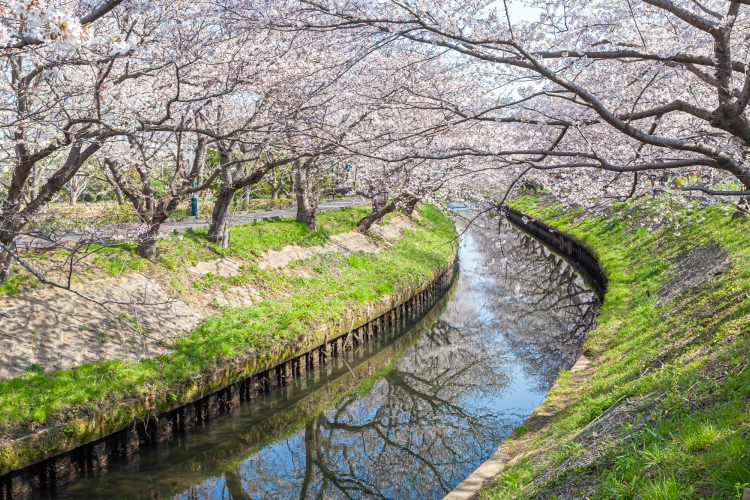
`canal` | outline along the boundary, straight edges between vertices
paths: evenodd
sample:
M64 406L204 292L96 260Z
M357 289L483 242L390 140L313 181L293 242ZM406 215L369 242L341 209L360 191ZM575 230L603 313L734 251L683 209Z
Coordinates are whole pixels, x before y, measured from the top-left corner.
M180 499L303 498L353 498L440 499L495 451L502 440L542 402L559 371L573 366L597 311L592 293L567 263L527 236L503 222L498 231L497 222L487 218L474 225L460 239L459 268L450 289L408 321L274 393L268 394L169 442L144 449L129 462L111 462L107 470L83 476L55 490L40 493L43 498L176 498Z

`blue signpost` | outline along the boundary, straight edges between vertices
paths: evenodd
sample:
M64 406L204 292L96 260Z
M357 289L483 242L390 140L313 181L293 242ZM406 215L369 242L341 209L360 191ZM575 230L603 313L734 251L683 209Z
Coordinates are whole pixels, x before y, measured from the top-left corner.
M197 194L194 193L192 196L191 203L191 216L196 217L198 216L198 201ZM195 187L196 183L192 180L191 187Z

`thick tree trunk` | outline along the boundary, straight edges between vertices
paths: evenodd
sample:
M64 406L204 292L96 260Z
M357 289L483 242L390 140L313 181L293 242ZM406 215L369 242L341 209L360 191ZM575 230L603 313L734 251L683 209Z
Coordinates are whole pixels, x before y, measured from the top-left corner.
M126 203L125 202L123 194L120 188L115 184L114 183L113 188L116 198L118 205L122 205Z
M11 277L13 268L13 259L10 253L6 252L0 254L0 283L4 283L7 279ZM15 249L15 244L11 241L7 242L5 241L1 242L7 247Z
M359 231L364 232L369 230L373 224L377 221L382 221L383 217L387 214L396 210L396 205L395 200L386 205L372 212L368 215L363 218L357 223L357 227Z
M296 221L304 224L311 230L316 232L316 224L318 203L318 199L316 194L312 192L308 169L308 162L303 166L299 166L295 168L294 189L297 201L297 212Z
M230 240L229 227L229 210L239 186L234 185L230 162L229 151L220 146L219 151L221 170L221 185L219 191L212 213L212 220L209 230L208 236L210 241L218 244L223 248L228 248Z
M115 194L118 205L122 205L125 204L125 201L123 193L117 183L110 179L108 175L104 175L106 179L113 189Z
M409 217L412 217L413 215L414 210L418 202L419 202L419 198L416 198L409 200L406 204L403 210L403 213Z
M377 195L372 198L371 202L372 208L372 213L377 213L381 211L386 205L386 200L382 197ZM382 224L383 220L382 216L372 223ZM369 225L368 228L369 230Z
M29 202L37 197L39 193L39 183L40 175L35 174L29 182Z
M222 248L228 248L230 240L229 229L229 210L233 198L236 191L230 187L222 186L216 200L212 214L212 221L210 226L208 235L210 240L222 246Z
M307 423L305 426L305 472L303 478L301 490L299 498L304 499L308 498L310 486L314 475L314 466L313 457L317 450L317 445L312 423Z
M296 218L297 222L304 223L311 231L316 231L317 209L318 204L315 196L308 193L303 194L297 194L297 213Z
M743 218L747 216L748 212L750 212L750 197L746 196L740 196L737 203L737 209L733 215L732 214L732 219ZM750 190L750 186L742 181L740 184L742 190Z
M249 208L250 190L250 186L246 186L242 188L242 197L241 210L246 212Z
M0 242L6 248L12 249L13 251L17 251L17 246L14 240L17 234L18 228L21 225L19 220L20 216L18 212L19 204L8 205L7 202L3 204L3 211L0 215ZM4 283L12 275L14 260L10 253L4 251L0 256L0 283Z
M136 250L137 255L143 258L153 260L156 256L156 248L160 224L154 224L142 235L139 237Z

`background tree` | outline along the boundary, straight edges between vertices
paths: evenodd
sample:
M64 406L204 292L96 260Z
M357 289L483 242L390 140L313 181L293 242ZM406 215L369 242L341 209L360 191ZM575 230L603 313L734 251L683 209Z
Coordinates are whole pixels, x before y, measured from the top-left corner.
M132 204L143 225L139 233L136 253L143 258L152 259L156 256L156 245L161 224L168 219L186 195L204 190L214 182L219 173L217 169L203 184L193 186L206 159L207 138L199 135L196 144L192 164L188 165L183 155L182 132L177 141L177 152L172 159L159 150L149 150L147 145L133 141L130 147L137 150L136 154L140 154L141 159L128 166L114 156L106 158L105 162L111 173L113 180ZM166 170L152 167L162 167L170 158L174 163L173 168ZM131 169L136 172L137 180L133 180L127 173ZM161 179L154 179L154 174L158 174L161 169ZM154 180L159 180L160 189L155 186Z
M465 140L442 150L426 151L421 155L446 158L456 154L477 155L492 158L498 171L493 180L507 185L522 176L539 176L545 186L578 200L606 197L625 198L639 185L638 172L654 172L657 177L667 170L685 175L699 166L717 170L715 181L738 180L740 189L714 189L710 186L686 187L717 195L746 195L750 186L748 151L750 126L746 111L750 93L750 81L747 77L748 6L740 2L713 1L685 3L647 0L630 2L603 1L585 6L579 2L529 2L543 11L539 22L509 24L503 3L487 8L483 2L405 2L394 4L374 4L367 2L305 2L298 14L307 29L359 29L371 39L371 46L381 46L394 38L434 48L431 58L458 58L466 63L465 71L475 79L464 98L449 83L425 96L434 105L452 113L451 126L467 127L468 122L485 122L475 131L496 129L468 148Z
M4 154L0 161L12 171L0 208L0 249L4 250L0 281L8 278L15 253L15 242L30 219L57 195L87 161L95 155L107 141L153 124L148 117L162 113L169 114L172 102L167 101L163 108L157 104L173 80L165 75L179 73L180 68L170 59L158 59L158 55L171 52L178 42L185 44L175 20L193 17L188 4L177 2L155 2L146 8L132 6L125 11L116 0L91 9L88 3L52 3L45 12L32 14L35 9L42 9L42 3L21 1L18 11L1 18L7 35L20 41L10 42L0 61L3 66L0 91L2 102L0 125L0 147ZM78 21L70 17L75 12L89 12ZM151 78L165 78L161 86L154 87ZM40 185L34 185L38 179L45 179ZM42 173L42 165L50 170Z

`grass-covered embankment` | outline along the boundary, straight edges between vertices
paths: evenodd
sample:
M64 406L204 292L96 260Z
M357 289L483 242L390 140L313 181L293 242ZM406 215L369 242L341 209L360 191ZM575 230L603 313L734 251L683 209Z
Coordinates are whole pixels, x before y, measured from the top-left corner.
M587 217L580 208L565 208L544 195L521 197L510 205L588 243L598 255L609 278L609 286L597 325L586 343L584 353L592 359L592 368L580 374L562 372L555 386L535 413L543 424L534 429L518 428L504 446L519 451L519 457L492 482L482 489L480 498L637 498L643 500L685 498L740 498L745 487L750 487L750 371L747 367L750 343L750 219L732 219L728 207L700 205L700 200L684 204L666 198L641 200L617 205L603 217Z
M144 415L191 399L209 389L210 385L230 382L250 360L257 365L274 357L292 355L323 340L322 336L338 329L346 332L354 318L362 319L390 299L424 285L453 258L454 249L450 242L454 234L453 222L434 207L419 207L414 229L406 231L398 242L377 253L321 254L295 265L293 269L259 269L255 262L264 250L292 243L307 245L325 242L329 233L344 232L355 225L362 208L321 214L321 230L318 235L291 221L256 223L232 228L233 247L227 252L244 263L240 275L227 278L217 276L196 278L192 285L193 293L207 287L252 284L262 292L264 299L248 307L226 307L208 318L196 329L173 343L169 354L135 363L115 360L92 363L50 374L31 372L9 381L0 382L0 429L4 436L0 459L0 472L14 468L40 455L63 448L94 433L99 435ZM205 252L222 255L221 251L200 238L197 231L192 237L160 242L160 255L154 263L141 263L176 279L186 274L182 266L193 259L200 260ZM45 448L14 444L13 440L36 430L53 428L54 433ZM120 258L129 263L140 261L123 250L123 255L108 255L108 259Z
M90 255L75 266L72 278L73 283L118 276L134 272L141 272L162 282L173 294L180 296L190 289L202 290L214 284L212 275L198 282L184 269L199 262L228 256L250 269L267 250L280 250L283 246L292 244L304 247L325 244L330 236L354 230L358 221L371 211L366 207L355 208L318 213L318 231L312 232L304 225L289 219L256 222L230 227L231 242L230 248L224 249L208 241L206 229L188 230L178 235L170 233L162 234L157 246L157 257L152 261L138 257L135 252L136 246L135 242L101 246L93 245L87 249ZM31 263L34 268L44 271L47 277L64 283L67 277L69 252L65 250L34 249L23 254L23 258ZM15 266L14 275L0 286L0 295L14 295L24 291L29 291L42 286L36 278L19 266Z

